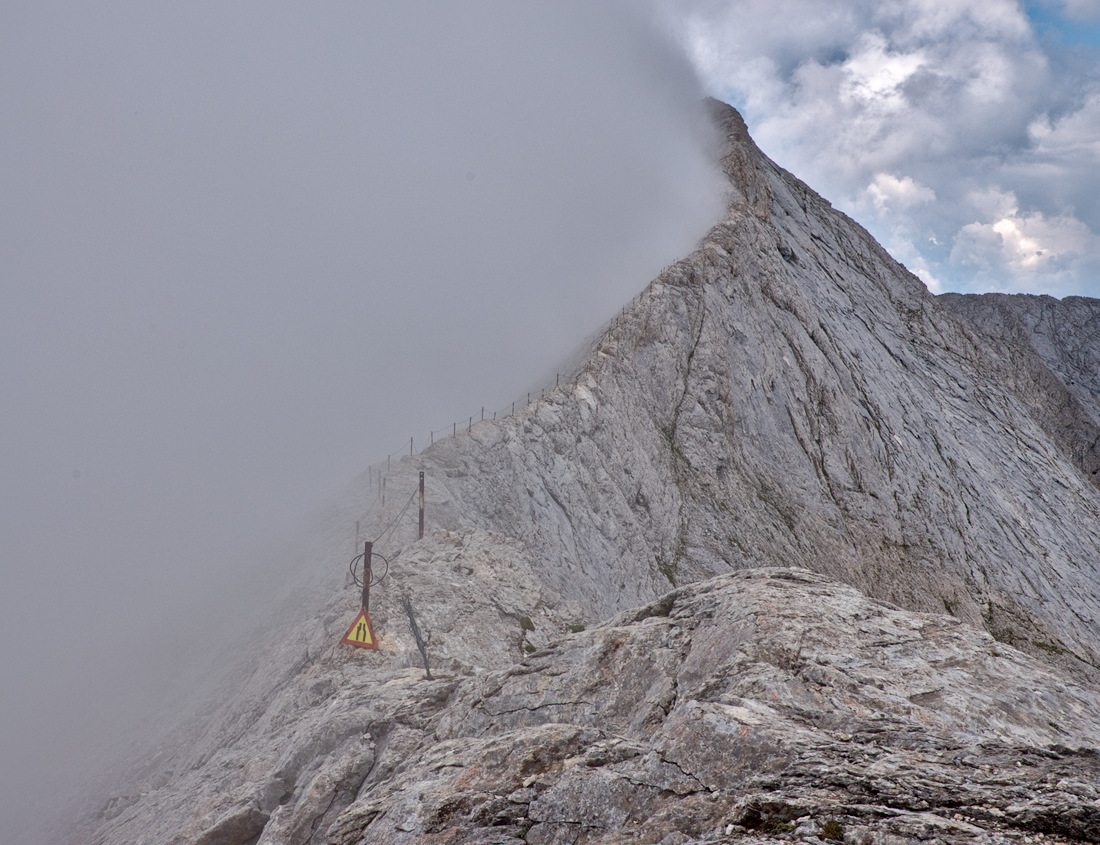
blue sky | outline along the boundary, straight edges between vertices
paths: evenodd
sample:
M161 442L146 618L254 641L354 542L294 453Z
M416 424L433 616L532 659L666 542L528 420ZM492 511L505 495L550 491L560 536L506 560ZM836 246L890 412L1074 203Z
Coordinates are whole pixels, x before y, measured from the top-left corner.
M1056 50L1061 46L1077 46L1100 47L1100 21L1087 4L1079 4L1079 9L1072 6L1068 8L1063 3L1031 1L1024 4L1024 10L1033 23L1039 36L1052 39L1051 49Z
M708 91L740 107L760 147L866 226L896 256L935 290L994 291L1100 296L1100 3L1092 0L896 0L734 0L720 4L703 0L663 0L659 6L691 57Z

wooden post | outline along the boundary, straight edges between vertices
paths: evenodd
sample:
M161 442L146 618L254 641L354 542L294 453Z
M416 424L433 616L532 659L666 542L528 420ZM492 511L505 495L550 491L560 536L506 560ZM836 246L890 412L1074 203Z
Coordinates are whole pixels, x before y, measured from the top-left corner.
M362 609L369 612L369 604L370 592L372 547L373 543L370 541L365 541L364 546L364 559L363 578L362 601Z
M424 472L420 470L419 477L419 516L418 539L423 539L424 535L425 521L425 479Z
M410 437L410 456L414 455L413 454L413 437Z

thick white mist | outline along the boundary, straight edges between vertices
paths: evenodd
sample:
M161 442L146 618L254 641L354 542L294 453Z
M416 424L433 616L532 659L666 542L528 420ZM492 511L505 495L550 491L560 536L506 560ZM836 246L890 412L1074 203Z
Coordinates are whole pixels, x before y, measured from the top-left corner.
M647 22L618 4L274 2L155 4L114 0L96 4L15 0L0 11L0 238L5 294L0 323L2 513L0 823L7 842L34 841L38 817L50 815L59 794L88 776L81 759L111 753L128 723L157 717L144 710L155 677L189 663L187 639L156 640L182 617L201 629L206 596L226 590L238 566L373 459L486 406L502 406L528 388L664 266L689 250L719 211L718 185L705 156L696 82L685 61ZM155 671L135 657L152 649L161 659ZM263 611L241 602L241 616Z

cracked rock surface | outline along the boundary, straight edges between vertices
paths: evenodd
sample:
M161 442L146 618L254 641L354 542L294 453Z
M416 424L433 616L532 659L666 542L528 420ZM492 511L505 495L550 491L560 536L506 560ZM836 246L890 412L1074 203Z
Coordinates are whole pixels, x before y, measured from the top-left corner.
M787 831L798 818L820 825L828 820L875 837L915 841L929 830L946 839L1002 841L1023 831L1089 839L1100 837L1100 758L1092 747L1100 727L1097 694L956 620L899 611L804 570L751 570L683 588L642 609L627 612L514 666L454 687L431 727L431 738L386 781L346 810L329 833L333 844L495 841L625 843L737 838L753 830Z
M899 610L807 570L771 568L742 571L684 587L497 669L424 679L422 671L394 666L395 657L331 650L291 686L297 691L327 689L308 704L277 696L239 737L222 739L213 758L142 796L101 829L94 842L311 843L586 843L779 841L843 830L860 842L1019 842L1024 835L1100 842L1100 701L1095 690L955 619Z

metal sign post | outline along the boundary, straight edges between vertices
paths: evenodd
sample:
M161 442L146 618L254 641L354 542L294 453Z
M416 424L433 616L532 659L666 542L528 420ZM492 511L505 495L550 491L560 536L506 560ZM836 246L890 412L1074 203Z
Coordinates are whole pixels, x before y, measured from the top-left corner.
M425 526L425 476L423 471L419 472L419 512L418 539L423 539Z
M372 552L373 543L367 540L364 544L364 570L362 596L362 609L369 612L370 584L371 580Z
M368 613L372 572L372 551L373 543L365 540L363 556L364 566L362 584L362 598L361 609L342 639L342 643L366 649L378 649L378 643L373 631ZM350 564L353 580L355 577L355 565L359 557L358 555ZM388 562L386 568L388 574Z

